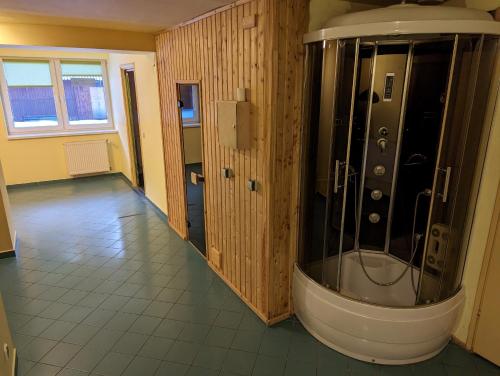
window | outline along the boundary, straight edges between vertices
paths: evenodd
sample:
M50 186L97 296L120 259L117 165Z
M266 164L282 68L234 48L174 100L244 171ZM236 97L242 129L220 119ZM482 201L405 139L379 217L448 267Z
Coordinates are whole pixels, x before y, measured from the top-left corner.
M69 123L71 125L108 124L108 119L105 97L104 83L101 63L97 62L84 62L69 61L65 62L61 62L61 72Z
M199 126L200 122L199 107L199 96L198 92L199 88L197 84L179 84L179 96L181 103L181 115L183 126L187 127L194 126Z
M110 113L110 106L105 62L99 61L65 60L53 59L17 59L1 58L0 80L4 110L10 135L36 135L50 133L70 133L113 129Z
M36 127L44 128L49 127L56 127L59 125L52 76L51 68L49 61L32 61L4 60L3 64L8 96L10 103L11 117L13 127L17 129Z

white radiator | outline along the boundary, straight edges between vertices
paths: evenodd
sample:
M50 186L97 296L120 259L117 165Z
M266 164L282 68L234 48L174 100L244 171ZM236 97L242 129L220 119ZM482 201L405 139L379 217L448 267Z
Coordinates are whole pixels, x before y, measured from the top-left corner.
M86 174L105 172L110 171L110 164L108 150L108 140L97 140L95 141L74 142L64 143L68 172L68 174L72 176Z

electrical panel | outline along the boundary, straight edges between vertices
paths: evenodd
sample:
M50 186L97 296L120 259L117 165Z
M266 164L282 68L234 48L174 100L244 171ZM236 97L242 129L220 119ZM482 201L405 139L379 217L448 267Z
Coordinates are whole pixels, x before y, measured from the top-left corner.
M249 149L251 144L250 123L250 103L245 101L217 101L217 120L218 136L220 145L234 149Z

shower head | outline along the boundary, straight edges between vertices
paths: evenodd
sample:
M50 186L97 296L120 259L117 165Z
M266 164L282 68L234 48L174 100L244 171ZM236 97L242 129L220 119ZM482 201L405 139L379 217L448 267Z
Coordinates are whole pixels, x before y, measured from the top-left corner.
M427 188L428 189L424 189L421 193L426 196L430 197L432 194L432 190Z

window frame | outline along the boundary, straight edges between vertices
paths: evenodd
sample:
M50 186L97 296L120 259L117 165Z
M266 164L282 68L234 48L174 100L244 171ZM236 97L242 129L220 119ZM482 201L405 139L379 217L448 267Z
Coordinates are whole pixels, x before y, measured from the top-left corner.
M90 133L107 133L116 131L114 126L111 96L107 66L107 60L87 58L64 58L30 57L4 56L0 58L0 87L1 99L9 138L27 138L46 137L64 135L74 135ZM30 127L16 128L14 124L14 119L3 63L4 60L35 61L48 61L50 72L58 125L56 126L34 126ZM77 62L99 62L101 65L104 95L107 117L107 123L72 124L70 123L64 88L61 64L66 61Z
M201 127L201 105L199 97L200 95L200 85L197 83L185 82L177 83L178 87L178 96L180 100L180 88L182 85L186 86L197 87L197 91L196 100L194 107L195 107L194 112L197 115L191 120L184 120L182 117L182 108L180 109L180 113L181 123L183 128L197 128Z

